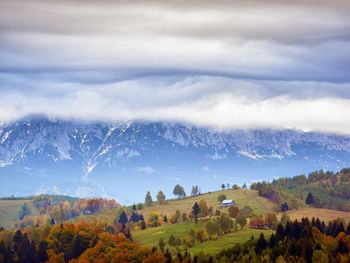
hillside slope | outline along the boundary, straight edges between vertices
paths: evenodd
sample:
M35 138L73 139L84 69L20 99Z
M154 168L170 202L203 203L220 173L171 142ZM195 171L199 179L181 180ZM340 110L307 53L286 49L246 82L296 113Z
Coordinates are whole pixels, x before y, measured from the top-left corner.
M296 220L300 220L304 217L308 217L310 219L314 218L318 218L322 221L327 222L341 218L345 220L346 222L350 222L350 214L349 212L345 212L327 209L317 208L307 207L296 210L292 210L285 213L293 220L298 219ZM282 215L283 214L280 214L276 216L280 219Z
M254 212L263 215L274 212L275 204L267 199L263 197L258 196L258 192L253 190L241 189L233 190L227 190L219 191L178 199L174 199L166 200L163 204L159 204L159 202L155 202L150 206L143 204L143 208L136 211L140 214L142 214L146 220L152 211L156 211L163 215L173 215L177 210L188 213L192 211L193 204L204 199L207 203L208 207L212 206L214 210L219 210L226 211L228 208L223 208L218 200L217 201L218 196L224 194L226 198L235 200L237 207L241 208L245 206L248 206L252 208ZM113 222L113 219L117 217L120 209L112 209L98 212L94 214L86 215L82 215L70 220L76 222L83 220L89 222L96 220L99 221L105 220ZM131 206L121 208L129 213L132 211Z
M39 212L37 208L33 205L32 200L0 200L0 226L7 228L11 227L11 225L17 221L19 221L19 213L21 209L25 202L30 208L31 210L31 215L39 215Z

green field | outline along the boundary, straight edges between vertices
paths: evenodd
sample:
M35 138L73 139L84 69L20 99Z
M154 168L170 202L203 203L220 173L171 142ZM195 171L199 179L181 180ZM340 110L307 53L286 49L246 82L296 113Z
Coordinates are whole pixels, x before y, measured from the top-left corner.
M159 239L163 238L166 243L171 235L173 235L181 240L188 238L190 229L194 229L196 231L200 229L205 229L206 223L200 223L196 224L191 222L184 222L186 223L169 224L171 223L161 226L162 227L149 228L142 230L133 231L132 234L133 240L140 245L149 247L158 246ZM218 237L218 239L214 241L208 240L199 244L198 240L193 247L186 250L192 254L197 254L201 251L213 255L221 251L222 249L234 246L237 243L243 243L251 238L252 234L257 239L262 231L267 239L275 231L267 230L262 230L248 229L246 230L242 230L223 235ZM185 250L185 249L181 244L180 249Z
M17 221L19 221L19 213L24 203L28 203L26 204L31 208L32 214L33 215L38 215L39 213L38 209L34 206L33 205L31 200L0 200L0 226L7 228L11 227L11 225Z

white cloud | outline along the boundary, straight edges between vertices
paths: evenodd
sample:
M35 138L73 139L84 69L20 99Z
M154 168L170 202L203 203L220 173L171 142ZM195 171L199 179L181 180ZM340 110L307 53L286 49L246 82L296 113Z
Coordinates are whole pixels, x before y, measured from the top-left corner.
M148 166L144 167L138 167L137 170L139 172L150 174L154 172L154 169Z
M27 93L21 90L5 90L0 98L0 121L4 122L31 114L39 114L43 113L53 116L64 118L76 118L86 120L126 120L175 121L222 130L241 128L293 128L308 131L327 131L341 133L350 133L350 94L346 91L350 89L350 84L336 84L317 82L298 82L237 80L221 77L197 76L172 79L168 77L148 78L96 85L86 84L60 84L34 82L38 89L50 95L43 97L41 93ZM298 91L301 84L304 88ZM212 155L214 159L220 155ZM319 87L323 91L318 93Z

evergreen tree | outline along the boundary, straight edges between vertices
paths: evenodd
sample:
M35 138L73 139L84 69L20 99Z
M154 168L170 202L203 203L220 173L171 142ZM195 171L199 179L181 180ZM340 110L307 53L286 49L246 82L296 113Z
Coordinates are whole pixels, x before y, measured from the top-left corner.
M19 213L19 219L22 220L26 215L30 215L31 213L31 211L30 207L26 204L28 203L24 203L22 207L20 212Z
M270 238L269 245L270 248L274 248L274 247L276 244L276 239L274 234L272 234Z
M198 194L198 186L196 185L197 186L192 186L192 188L191 195L194 196Z
M147 191L147 193L145 198L145 202L149 207L151 205L153 201L151 196L150 191Z
M142 230L146 229L146 225L144 220L142 220L141 223L141 228Z
M221 187L223 191L225 188L225 184L222 184Z
M346 233L348 236L350 233L350 221L347 226Z
M34 256L34 252L36 251L32 251L32 249L27 233L25 233L23 237L22 241L19 247L18 254L18 262L21 263L28 262L33 262Z
M245 182L242 187L242 189L247 189L247 186Z
M119 223L124 224L128 223L128 219L126 214L124 210L123 211L120 216L119 221Z
M267 246L268 243L267 242L265 238L263 233L261 233L256 245L256 250L255 248L256 254L260 254Z
M78 234L74 236L73 241L73 248L72 257L76 259L77 258L84 252L86 248L83 245L83 243L82 238L80 234Z
M23 235L21 231L19 230L17 230L13 239L13 248L15 252L18 252L23 241Z
M314 199L312 194L311 193L310 191L309 194L308 194L305 202L307 203L305 204L312 205L314 203Z
M172 263L172 259L171 254L168 249L167 249L165 253L164 252L164 256L167 260L167 263Z
M286 202L283 204L281 204L281 211L283 212L287 212L289 209L289 207Z
M139 215L135 212L133 212L130 218L130 221L134 222L138 222L140 219Z
M40 262L44 262L48 261L48 256L47 252L48 244L46 241L41 241L39 244L39 250L38 254Z
M136 211L136 205L134 203L132 210L133 208L133 211Z
M192 212L195 218L195 222L197 223L198 221L198 216L200 212L200 208L197 202L196 201L192 209Z
M50 223L51 225L55 225L55 221L53 217L52 216Z
M165 214L163 220L166 224L168 221L167 216Z

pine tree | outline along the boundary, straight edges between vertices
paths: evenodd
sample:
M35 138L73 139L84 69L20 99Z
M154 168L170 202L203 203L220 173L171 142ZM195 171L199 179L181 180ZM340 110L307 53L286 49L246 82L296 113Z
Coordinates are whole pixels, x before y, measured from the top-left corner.
M136 205L134 203L132 210L133 208L133 211L136 211Z
M197 186L192 186L192 188L191 195L194 196L198 194L198 186L196 185Z
M134 222L138 222L140 219L139 215L135 212L133 212L130 218L130 221Z
M24 203L19 214L19 219L22 220L26 215L30 215L31 214L31 210L29 206L28 207L27 203Z
M38 254L40 262L44 262L48 261L48 256L47 251L48 243L45 241L41 241L39 244L39 256Z
M200 212L200 208L197 202L196 201L192 209L192 212L195 218L195 222L197 223L198 221L198 216Z
M123 211L120 216L119 221L119 223L124 224L128 223L128 219L126 214L125 211Z
M17 230L13 239L13 248L15 252L18 252L23 241L23 235L21 231L19 230Z
M146 225L144 220L142 220L141 223L141 228L142 230L146 229Z
M312 194L311 193L310 191L307 197L305 203L306 201L306 204L310 205L314 203L314 199Z
M145 202L149 207L151 205L153 201L151 196L150 191L148 191L145 198Z
M265 238L263 233L261 233L256 245L256 254L260 254L267 246L267 242Z

